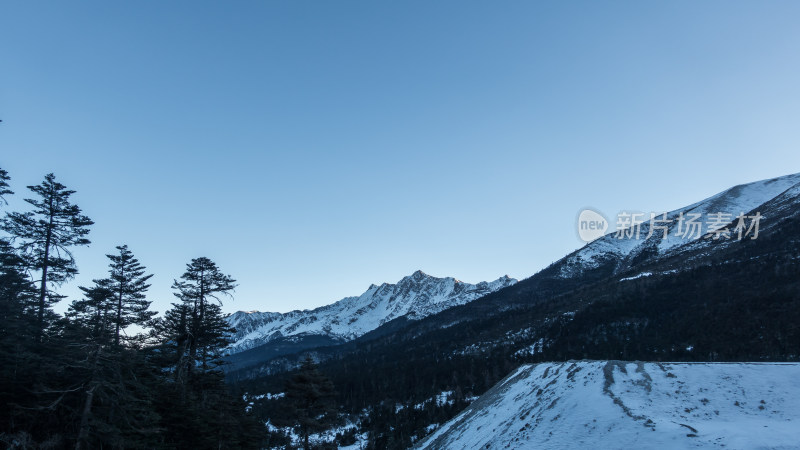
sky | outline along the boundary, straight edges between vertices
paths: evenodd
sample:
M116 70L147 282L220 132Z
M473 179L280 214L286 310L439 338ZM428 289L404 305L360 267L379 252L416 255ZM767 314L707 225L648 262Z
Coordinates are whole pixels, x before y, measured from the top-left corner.
M222 309L276 311L311 308L364 292L371 283L395 282L416 270L475 283L507 275L524 279L580 246L574 223L584 206L613 214L621 210L664 211L690 204L734 185L800 171L800 2L641 2L415 1L61 2L0 0L0 166L9 172L16 193L6 209L24 210L25 186L39 183L48 172L77 193L72 198L94 222L90 246L75 251L80 274L60 291L70 296L107 272L106 254L124 242L154 275L149 295L155 310L164 311L173 300L170 286L193 257L208 256L239 282L235 295Z

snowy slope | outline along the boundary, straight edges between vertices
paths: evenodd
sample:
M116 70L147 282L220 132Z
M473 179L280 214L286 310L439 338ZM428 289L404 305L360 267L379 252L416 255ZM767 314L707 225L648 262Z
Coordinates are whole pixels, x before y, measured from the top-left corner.
M233 335L234 343L230 348L231 353L240 352L282 337L309 335L322 335L343 340L351 340L364 334L395 318L405 316L411 319L419 319L471 301L502 288L514 284L517 280L505 276L491 282L482 282L474 285L451 278L437 278L417 270L413 275L405 277L396 284L371 285L364 293L357 297L348 297L335 303L312 310L294 311L285 314L266 312L237 312L228 317L228 322L238 331Z
M733 219L741 213L747 214L753 211L760 211L760 207L781 196L785 193L797 190L800 185L800 173L736 186L696 203L667 213L667 223L661 222L656 225L667 225L668 233L665 239L663 232L656 228L651 236L647 236L651 226L649 215L645 218L648 222L641 225L639 238L631 237L618 238L615 233L608 234L590 243L559 261L559 275L564 278L579 277L585 269L592 269L608 263L614 264L618 273L629 268L632 261L642 262L643 259L655 259L678 254L685 249L697 249L698 245L703 246L725 245L727 241L716 241L705 238L696 239L697 233L701 236L706 235L712 214L721 213L730 214ZM686 230L685 221L680 229L679 218L682 212L685 220L692 214L700 214L700 231L689 236L683 235ZM768 227L769 217L763 216L761 224ZM616 223L616 218L609 218L612 222Z
M444 449L513 448L672 449L695 448L766 449L800 449L800 377L800 363L642 363L611 361L581 361L522 366L481 397L459 415L418 444L419 448Z

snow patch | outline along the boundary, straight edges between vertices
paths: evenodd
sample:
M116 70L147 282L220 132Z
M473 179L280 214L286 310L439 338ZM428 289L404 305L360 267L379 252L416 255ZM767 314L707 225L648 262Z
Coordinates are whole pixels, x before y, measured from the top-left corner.
M522 366L473 403L457 417L438 428L434 433L417 444L417 448L445 449L512 448L627 448L652 449L719 448L800 448L800 386L796 381L800 375L800 363L653 363L610 361L579 361Z

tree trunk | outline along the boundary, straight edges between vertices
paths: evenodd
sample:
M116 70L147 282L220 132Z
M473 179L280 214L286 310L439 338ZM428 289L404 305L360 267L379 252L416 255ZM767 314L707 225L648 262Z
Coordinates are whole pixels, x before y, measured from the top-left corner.
M40 290L38 310L38 317L39 333L41 334L43 330L44 326L44 312L47 292L46 285L47 275L47 271L48 267L46 262L43 264ZM44 258L45 262L49 257L49 253L46 249ZM48 250L49 248L49 235L48 237Z
M94 391L97 386L94 386L88 390L85 401L81 417L80 425L80 429L75 449L77 450L81 450L89 448L87 442L89 434L89 417L91 413Z
M117 312L116 322L115 337L115 345L118 346L120 339L120 330L122 314L123 290L124 269L120 268L120 285L118 297ZM124 261L120 263L124 265Z
M81 450L88 447L89 427L89 418L91 414L94 392L98 385L95 381L97 370L99 363L102 347L97 347L92 368L91 387L86 392L86 397L81 415L79 435L76 444L76 450Z
M177 339L178 348L177 353L175 377L177 381L181 383L181 385L185 384L184 372L185 366L185 358L187 350L188 328L186 310L182 308L180 326L181 333Z
M198 330L198 334L201 336L205 334L204 326L205 310L204 304L205 302L205 283L204 272L205 271L201 270L200 283L200 316ZM204 373L207 370L205 358L205 347L202 350L202 369Z
M38 334L39 332L38 340L41 340L44 329L44 311L46 306L47 284L47 276L49 264L49 251L51 246L53 225L52 198L50 200L50 213L49 222L46 234L44 252L44 256L42 262L42 273L39 298L38 313Z
M198 315L197 306L195 301L195 306L193 307L191 321L187 328L188 350L187 379L192 377L193 371L197 358L197 340L199 332Z
M204 335L204 327L203 323L204 317L204 299L205 293L204 276L204 272L201 270L200 279L200 288L199 299L196 300L192 316L193 324L193 330L190 331L190 364L189 369L190 374L197 362L198 346L198 339ZM205 367L201 368L205 371Z

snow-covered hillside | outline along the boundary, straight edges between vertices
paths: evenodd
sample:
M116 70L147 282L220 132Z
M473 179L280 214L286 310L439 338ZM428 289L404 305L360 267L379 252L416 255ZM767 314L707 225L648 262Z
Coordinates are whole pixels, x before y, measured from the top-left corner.
M312 310L294 311L285 314L266 312L237 312L228 317L228 322L238 331L233 335L234 343L230 348L231 353L240 352L282 337L309 335L322 335L343 340L351 340L368 332L391 320L404 316L416 320L471 301L502 288L517 283L515 279L505 276L491 282L482 282L474 285L451 278L437 278L416 270L412 275L405 277L396 284L371 285L364 293L357 297L349 297L332 304Z
M478 399L459 415L418 444L419 448L444 449L512 448L673 449L698 448L765 449L795 449L800 448L800 371L800 363L651 363L608 361L579 361L522 366Z
M580 277L585 269L592 269L608 263L614 264L616 272L628 270L634 262L638 264L678 254L685 250L696 249L700 246L728 245L731 240L714 240L700 237L707 234L716 214L720 213L729 214L732 222L741 213L746 214L757 211L764 214L770 202L797 190L800 185L800 173L781 177L735 186L699 202L667 213L666 219L655 223L656 227L652 235L648 237L652 223L649 216L642 218L647 221L640 226L638 237L633 234L620 238L614 233L610 233L590 243L559 261L559 276L566 278ZM761 219L761 227L769 227L770 216L764 215ZM687 222L698 214L694 220L699 225L699 229L693 230ZM658 227L667 227L666 239L662 230ZM616 218L609 218L612 222L616 223ZM665 218L656 216L657 220Z

